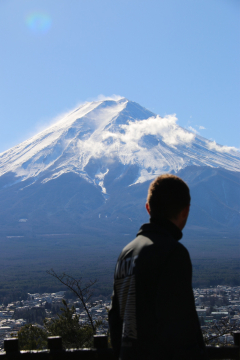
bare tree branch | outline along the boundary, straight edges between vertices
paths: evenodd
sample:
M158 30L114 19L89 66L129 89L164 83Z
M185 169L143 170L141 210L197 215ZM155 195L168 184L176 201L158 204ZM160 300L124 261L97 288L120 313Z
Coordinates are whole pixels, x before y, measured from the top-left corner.
M208 337L208 331L203 331L204 340L206 344L209 344L211 341L219 339L222 336L230 333L232 336L234 331L238 330L237 323L235 322L231 324L230 325L229 319L221 319L218 324L215 324L209 329L213 332L217 334L210 337Z
M92 296L93 292L91 289L97 282L99 280L95 279L94 281L91 280L84 284L82 284L82 278L76 279L70 275L69 275L64 272L63 273L59 275L52 269L51 269L47 271L48 274L54 277L58 280L64 285L68 287L79 299L80 300L83 307L86 312L94 334L96 333L96 325L93 320L92 316L90 312L90 308L87 304L87 303L90 299Z

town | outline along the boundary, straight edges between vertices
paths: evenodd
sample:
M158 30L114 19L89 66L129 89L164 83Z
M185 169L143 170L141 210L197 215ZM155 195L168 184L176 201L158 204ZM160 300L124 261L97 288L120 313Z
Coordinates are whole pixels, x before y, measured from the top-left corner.
M219 285L215 287L193 289L195 300L196 308L203 333L206 344L233 344L233 339L232 332L240 328L240 286L233 287L227 286ZM64 299L65 291L55 292L57 293L28 294L28 299L10 303L6 306L0 305L0 352L2 352L4 339L12 336L16 337L19 330L26 324L31 323L43 329L43 320L46 318L50 319L55 318L63 306L62 299ZM97 330L97 334L107 334L108 330L107 311L110 305L110 299L94 299L94 301L87 303L91 316L94 321L101 320L101 324ZM76 310L76 314L79 315L79 322L84 325L88 322L88 316L77 299L67 299L68 307L74 306Z

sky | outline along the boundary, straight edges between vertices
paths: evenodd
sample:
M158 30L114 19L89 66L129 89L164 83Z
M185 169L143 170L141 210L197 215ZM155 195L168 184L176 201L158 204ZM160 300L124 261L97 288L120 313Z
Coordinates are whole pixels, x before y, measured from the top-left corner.
M240 149L240 16L240 0L234 0L84 0L0 0L0 37L1 45L0 68L0 153L27 139L49 125L54 118L72 109L82 102L95 100L102 96L120 95L143 106L161 116L176 114L178 124L222 145L233 146Z

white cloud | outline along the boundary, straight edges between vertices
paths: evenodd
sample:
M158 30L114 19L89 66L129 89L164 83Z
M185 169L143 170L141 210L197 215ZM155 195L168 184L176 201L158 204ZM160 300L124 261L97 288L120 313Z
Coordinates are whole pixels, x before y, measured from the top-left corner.
M78 109L86 105L90 102L98 102L108 100L112 100L117 101L124 98L123 96L113 94L110 96L106 96L102 94L101 94L95 98L89 99L87 100L89 101L82 101L78 102L76 106L74 108L70 109L65 109L67 110L58 115L53 118L48 118L48 117L41 119L36 123L35 128L33 131L29 132L28 137L28 138L38 134L43 131L56 124L60 121L63 121Z
M120 128L125 132L117 132L113 133L110 131L104 131L102 135L102 139L105 140L111 138L115 139L114 143L116 144L116 140L118 140L118 146L124 143L124 146L130 149L135 151L141 149L137 142L145 135L152 135L158 137L168 145L173 147L181 143L191 143L195 139L195 135L176 125L177 119L175 115L168 115L163 118L159 116L153 117L143 120L131 121L127 124L120 125Z
M160 141L164 142L169 146L174 148L179 144L189 144L196 138L194 134L180 127L176 123L177 119L175 115L170 115L163 118L159 116L149 118L145 120L134 121L130 121L126 124L119 125L119 131L110 132L112 130L95 131L87 140L78 140L74 151L76 155L76 163L81 163L82 171L91 157L96 158L104 157L110 160L118 156L123 164L135 163L139 163L141 167L145 168L158 169L162 167L168 169L171 163L177 162L180 167L181 158L172 158L172 154L170 149L163 146ZM147 135L154 135L160 142L152 148L148 149L139 145L140 138ZM152 178L152 173L148 175ZM78 154L80 154L80 159Z
M208 149L211 150L215 150L219 152L221 152L230 153L234 151L235 152L240 150L235 147L232 147L219 145L214 141L208 141L207 144Z
M188 126L188 129L196 134L200 134L199 133L196 129L191 126Z
M61 114L56 116L56 117L49 119L46 118L45 120L43 119L38 122L35 126L35 131L34 135L38 135L41 132L45 130L54 125L60 121L64 119L68 116L69 116L69 111L65 111L67 112L62 112Z
M178 145L180 143L190 143L195 139L195 135L190 133L176 124L177 120L175 114L171 115L168 115L163 118L159 116L149 118L145 120L137 121L130 121L128 125L121 125L122 129L125 130L125 134L121 134L121 141L128 143L131 142L137 142L142 136L147 135L155 135L161 137L162 139L167 145L172 146Z
M109 96L106 96L102 94L99 95L95 98L89 98L88 101L99 101L112 100L117 101L125 97L119 95L113 94Z
M203 126L198 126L200 130L202 130L207 129Z

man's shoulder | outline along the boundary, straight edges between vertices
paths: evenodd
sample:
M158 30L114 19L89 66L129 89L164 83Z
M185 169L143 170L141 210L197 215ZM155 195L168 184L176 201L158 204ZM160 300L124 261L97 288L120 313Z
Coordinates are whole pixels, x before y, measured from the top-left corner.
M170 261L174 263L175 263L176 266L183 267L187 267L191 266L191 261L189 253L187 249L182 243L178 242L172 252L170 257Z
M130 242L123 248L122 253L127 253L130 251L136 250L149 245L153 245L159 237L163 238L164 237L164 233L160 234L152 223L144 223L140 228L135 238Z
M188 251L187 249L182 243L178 242L177 241L176 247L176 251L184 255L189 257L190 256Z
M141 236L138 236L126 245L123 249L120 255L125 256L130 255L134 255L134 253L138 253L142 248L151 245L153 243L151 239L145 236L139 235Z

